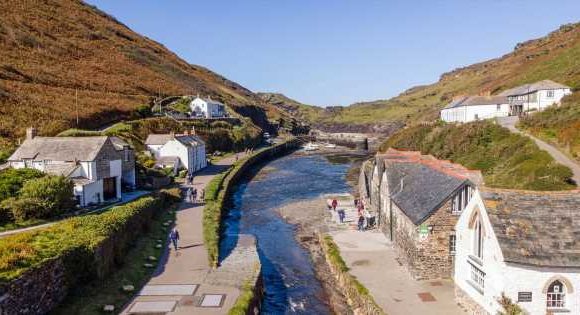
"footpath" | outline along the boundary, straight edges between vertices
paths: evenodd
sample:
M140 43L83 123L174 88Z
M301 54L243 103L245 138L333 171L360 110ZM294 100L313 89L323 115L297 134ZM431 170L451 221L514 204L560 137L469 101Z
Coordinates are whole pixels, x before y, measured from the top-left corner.
M329 233L339 248L343 259L349 268L349 273L357 278L369 291L379 306L389 315L421 315L425 314L438 315L445 315L466 314L454 301L454 285L451 280L417 281L411 278L408 272L398 259L392 244L383 233L376 229L358 232L356 223L358 215L353 203L353 197L344 195L334 196L329 195L324 198L336 198L339 203L337 209L344 209L346 214L345 223L340 223L337 212L331 211L332 217L329 223Z
M573 160L560 151L560 150L546 142L535 137L516 128L516 125L520 118L516 116L510 116L508 117L498 118L497 120L500 125L508 129L512 132L526 136L533 140L538 146L541 149L547 152L559 163L568 167L572 170L573 174L572 178L580 188L580 163Z
M154 274L150 280L132 301L128 304L121 314L226 314L233 305L240 294L240 290L247 279L252 277L259 265L259 260L253 236L240 235L236 249L222 262L222 266L214 270L209 267L207 251L203 242L202 223L204 205L200 202L192 203L184 201L177 212L175 225L179 232L180 236L179 246L176 252L171 245L162 257ZM214 177L231 166L235 158L230 156L196 174L192 185L200 192ZM182 185L183 190L190 186Z

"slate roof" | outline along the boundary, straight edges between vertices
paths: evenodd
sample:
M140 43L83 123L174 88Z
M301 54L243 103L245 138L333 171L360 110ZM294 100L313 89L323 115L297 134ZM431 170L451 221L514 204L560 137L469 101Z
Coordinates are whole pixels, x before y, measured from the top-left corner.
M401 151L390 149L384 154L377 157L384 161L388 184L392 200L415 225L419 225L438 209L460 188L467 184L476 185L482 184L483 180L480 172L467 169L460 165L444 160L439 160L430 155L423 155L419 152Z
M70 163L49 164L45 165L44 170L47 173L55 175L61 175L67 177L73 173L76 169L80 167L80 166L73 162L68 162Z
M163 145L170 141L174 139L187 146L204 145L205 143L198 137L194 135L183 135L161 134L150 134L147 138L145 144L148 145Z
M115 136L111 136L110 139L116 150L123 150L124 146L129 146L129 144L127 142L120 138Z
M23 159L43 160L64 161L72 161L76 160L83 161L90 161L94 160L99 152L107 141L108 137L104 136L96 136L92 137L37 137L25 140L22 144L7 161L19 161Z
M505 261L530 265L562 267L580 267L580 191L550 192L540 192L494 189L485 188L480 190L490 221L502 251Z
M448 109L453 108L467 106L493 105L502 104L508 104L507 96L469 96L457 99L448 104L444 109Z
M530 84L526 84L510 89L506 90L499 94L500 96L504 96L523 95L534 92L539 90L543 90L558 89L570 88L571 87L549 80L544 80Z

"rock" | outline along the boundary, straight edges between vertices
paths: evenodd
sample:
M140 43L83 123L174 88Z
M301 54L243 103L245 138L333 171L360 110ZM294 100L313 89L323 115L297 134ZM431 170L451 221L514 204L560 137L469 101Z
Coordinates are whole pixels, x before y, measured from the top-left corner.
M125 285L122 287L123 291L127 292L131 292L135 290L135 287L132 285Z
M153 264L149 263L145 263L143 266L146 268L152 268L155 266Z
M115 306L113 305L104 305L103 310L103 311L108 312L114 312L115 308Z
M146 258L150 261L156 261L157 259L157 258L153 256L149 256Z
M162 244L158 244L154 247L157 248L159 248L157 249L162 248Z
M162 224L164 225L162 226L168 226L171 224L166 222Z

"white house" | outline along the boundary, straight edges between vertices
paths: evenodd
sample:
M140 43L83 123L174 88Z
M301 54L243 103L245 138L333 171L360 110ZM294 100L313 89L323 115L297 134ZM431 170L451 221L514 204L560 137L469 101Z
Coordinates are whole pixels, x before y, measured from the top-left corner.
M147 148L158 161L160 166L170 166L176 169L184 168L191 172L197 171L207 166L205 143L197 136L188 134L180 135L176 135L172 134L152 134L148 136L145 143Z
M504 117L510 115L510 106L506 96L468 96L458 98L451 102L442 110L440 115L442 120L448 122L459 122L464 123L479 120L500 117Z
M457 302L469 309L472 314L494 314L503 309L497 300L503 293L518 305L528 314L580 314L580 191L554 192L537 192L480 188L473 197L456 224L456 251L454 276Z
M198 116L202 116L206 118L213 118L222 117L226 116L225 104L211 99L210 97L206 98L201 98L198 96L191 101L190 106L191 111L194 115Z
M8 159L8 164L14 168L34 168L50 174L66 176L74 182L74 194L78 202L82 206L101 203L108 200L120 199L122 195L121 185L135 187L135 164L134 153L127 143L120 139L115 137L98 136L94 137L37 137L35 128L28 128L27 133L27 138L22 144Z
M571 93L570 87L550 80L543 80L535 83L522 85L505 91L499 94L501 96L507 97L513 115L530 111L540 111L555 104L560 104L561 99L566 95Z

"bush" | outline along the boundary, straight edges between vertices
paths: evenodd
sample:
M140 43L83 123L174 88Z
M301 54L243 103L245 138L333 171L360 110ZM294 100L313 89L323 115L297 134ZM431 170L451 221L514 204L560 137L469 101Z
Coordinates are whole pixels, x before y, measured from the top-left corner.
M74 209L75 202L73 198L73 193L74 185L71 180L63 176L47 176L40 178L31 180L25 183L19 193L18 201L16 205L22 207L20 210L24 210L30 218L47 218L59 215ZM36 215L26 211L38 211ZM18 215L14 212L14 207L13 210L14 217L18 219ZM33 206L34 201L39 205Z
M187 175L188 171L186 170L181 170L180 172L179 170L178 177L179 178L185 178Z
M162 198L163 201L166 202L173 203L177 203L181 201L182 199L182 193L181 189L177 188L170 188L168 189L161 189L159 193Z
M14 169L10 168L0 172L0 201L7 199L7 198L15 196L22 187L25 182L32 179L39 178L45 176L44 173L35 169L26 168L18 169Z
M34 219L45 218L50 217L50 213L47 208L42 207L42 200L35 198L10 198L2 201L2 208L7 209L11 212L11 217L17 222L22 222L30 219Z
M220 128L218 128L208 135L206 142L206 147L208 152L221 151L227 152L232 150L233 146L233 140L230 134L229 130Z

